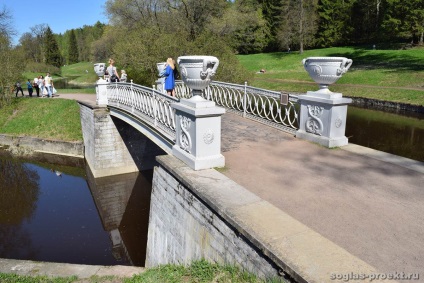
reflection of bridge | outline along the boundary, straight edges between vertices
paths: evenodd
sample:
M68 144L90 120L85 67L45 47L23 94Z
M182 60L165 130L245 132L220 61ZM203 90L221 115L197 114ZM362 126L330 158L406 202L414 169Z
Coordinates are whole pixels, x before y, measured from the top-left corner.
M93 178L88 166L86 169L88 183L102 223L104 230L108 232L112 245L112 253L115 259L123 264L129 264L137 266L144 266L145 262L147 239L147 232L149 212L151 185L150 176L146 177L145 174L139 173L123 174L118 176L99 178Z

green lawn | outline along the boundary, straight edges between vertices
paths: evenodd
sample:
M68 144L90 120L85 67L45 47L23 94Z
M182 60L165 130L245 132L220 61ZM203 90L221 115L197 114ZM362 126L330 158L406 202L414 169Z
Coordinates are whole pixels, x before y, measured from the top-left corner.
M351 58L353 61L352 67L334 84L329 87L334 92L341 92L344 96L355 97L362 97L406 103L417 105L424 105L424 48L420 48L405 50L374 50L350 47L331 48L308 50L301 54L294 52L289 53L285 52L269 53L246 55L238 55L240 62L250 71L255 73L254 80L247 83L253 86L272 90L292 92L303 92L317 90L318 86L309 76L302 64L302 59L309 57L334 56ZM264 74L256 73L261 69L267 70Z
M0 108L0 133L4 134L28 136L35 137L68 141L82 141L82 134L78 103L74 100L41 98L37 99L17 97L13 99L11 105Z

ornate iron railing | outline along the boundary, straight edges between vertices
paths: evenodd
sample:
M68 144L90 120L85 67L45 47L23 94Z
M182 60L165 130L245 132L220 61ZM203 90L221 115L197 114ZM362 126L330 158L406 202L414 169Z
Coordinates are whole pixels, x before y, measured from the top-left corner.
M213 81L209 87L202 92L202 95L205 99L210 100L232 112L282 130L287 132L294 133L298 128L298 95L288 94L287 104L281 104L282 94L279 92L256 88L245 85L240 85ZM171 140L175 140L175 110L171 108L171 103L178 102L180 98L191 98L191 90L181 81L177 81L175 89L176 97L172 97L162 93L154 89L131 83L112 83L107 86L107 90L108 104L125 110L140 118L146 123L161 131L161 133Z
M203 91L202 95L205 99L214 101L218 105L222 106L233 112L269 125L291 133L294 133L298 128L298 119L299 107L297 103L299 96L292 94L283 94L279 92L262 89L244 85L240 85L213 81L208 88ZM191 94L190 89L186 87L182 81L177 81L175 90L177 98L190 98ZM288 100L286 105L282 103L282 95L288 95Z
M141 119L150 126L160 131L160 133L170 140L175 140L176 131L175 122L175 111L171 108L171 103L178 102L178 99L164 94L151 88L131 83L112 83L107 86L107 91L108 105L123 109Z

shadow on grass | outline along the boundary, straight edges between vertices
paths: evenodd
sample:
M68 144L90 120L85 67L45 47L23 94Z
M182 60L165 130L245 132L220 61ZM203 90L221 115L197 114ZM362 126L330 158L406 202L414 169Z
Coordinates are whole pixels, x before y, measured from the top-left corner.
M356 69L366 69L370 68L377 69L396 69L396 72L419 71L424 71L424 64L422 63L422 59L406 54L400 54L397 52L389 52L383 53L376 51L372 51L364 49L356 49L352 52L340 53L336 53L328 54L328 56L340 56L347 57L353 60Z
M398 52L398 50L372 50L368 47L361 46L363 47L353 47L345 50L341 49L340 52L327 53L325 56L346 57L353 60L355 69L395 69L396 72L424 71L424 64L422 63L423 59L417 56L412 56L408 54ZM273 59L278 60L294 54L300 54L296 51L291 53L285 52L280 52L268 53ZM310 50L306 50L307 53Z

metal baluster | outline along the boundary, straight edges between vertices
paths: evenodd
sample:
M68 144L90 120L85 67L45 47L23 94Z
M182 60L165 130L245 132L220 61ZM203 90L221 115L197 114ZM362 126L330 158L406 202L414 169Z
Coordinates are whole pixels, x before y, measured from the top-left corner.
M246 117L246 107L247 91L247 81L245 81L244 88L243 103L243 117Z

